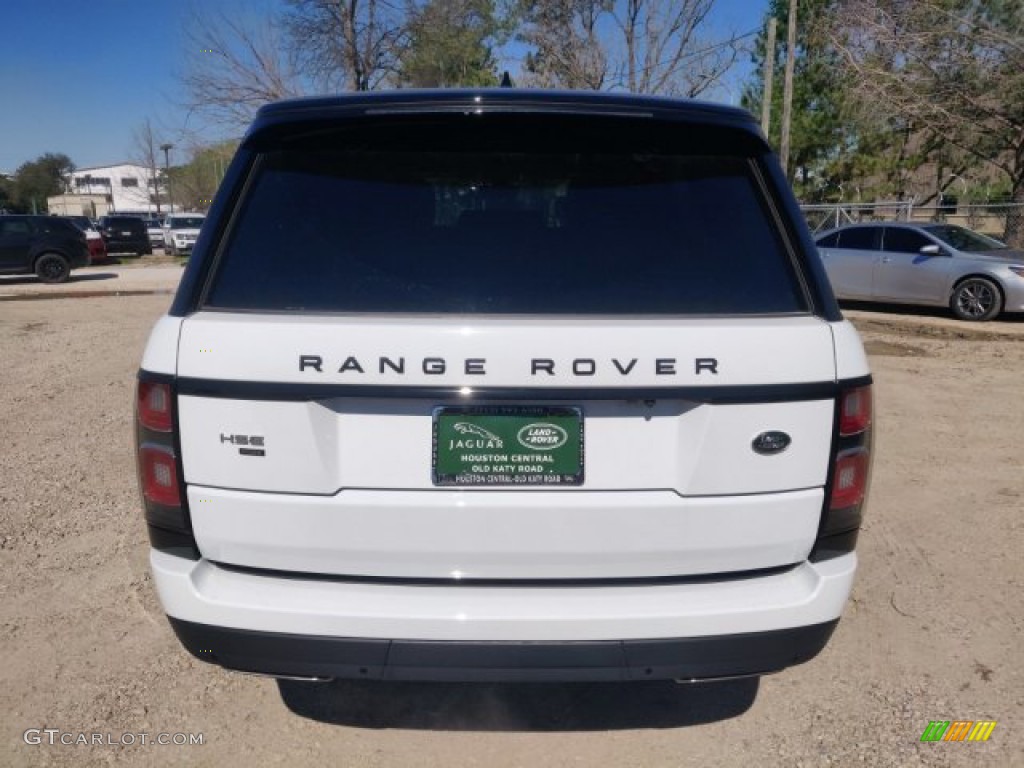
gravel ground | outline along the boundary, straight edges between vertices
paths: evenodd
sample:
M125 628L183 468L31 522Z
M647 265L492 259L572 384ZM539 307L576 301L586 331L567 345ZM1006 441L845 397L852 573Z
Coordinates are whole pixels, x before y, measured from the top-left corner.
M231 674L191 659L176 642L159 608L146 568L147 547L135 485L131 417L133 378L150 325L171 301L167 295L0 302L0 723L0 765L176 765L513 766L854 765L887 766L1024 765L1022 542L1024 321L968 326L926 313L851 312L864 333L876 378L877 435L874 485L859 552L863 562L852 600L829 647L812 662L760 680L704 685L479 685L339 684L311 687ZM26 745L22 734L29 728L104 734L202 733L204 744L195 746ZM920 734L932 719L989 719L999 721L988 743L920 743Z

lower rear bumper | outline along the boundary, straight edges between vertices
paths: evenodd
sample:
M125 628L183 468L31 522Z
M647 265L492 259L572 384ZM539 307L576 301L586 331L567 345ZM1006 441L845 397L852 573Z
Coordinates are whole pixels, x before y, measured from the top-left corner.
M849 596L857 564L855 552L819 562L803 562L783 571L672 583L510 585L371 583L267 572L245 572L152 549L150 559L159 598L185 646L199 658L236 669L279 675L437 680L597 680L719 677L765 673L807 660L823 648Z
M170 618L172 627L187 650L200 659L235 670L291 677L347 678L432 681L532 682L541 681L617 681L674 679L695 680L764 674L807 661L822 651L839 620L814 625L759 633L670 639L574 642L484 642L360 639L251 631L198 624Z

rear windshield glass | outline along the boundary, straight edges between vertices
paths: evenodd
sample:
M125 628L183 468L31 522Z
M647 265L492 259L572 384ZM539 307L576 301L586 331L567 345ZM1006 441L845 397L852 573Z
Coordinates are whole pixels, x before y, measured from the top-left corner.
M938 225L925 227L926 231L956 249L967 252L983 252L1008 249L1005 244L997 240L961 227L953 225Z
M50 234L67 234L80 235L82 230L75 226L72 222L62 218L52 217L41 217L36 220L36 230Z
M617 151L618 147L553 148L518 152L506 147L460 147L450 138L443 149L410 149L351 145L284 148L263 152L208 291L205 306L224 309L370 313L592 314L752 314L805 312L807 306L749 160L740 156Z
M75 226L83 231L92 228L92 222L86 217L68 217L66 220L71 222Z
M168 220L169 227L173 229L197 229L202 226L204 219L203 217L189 217L187 218L175 217Z

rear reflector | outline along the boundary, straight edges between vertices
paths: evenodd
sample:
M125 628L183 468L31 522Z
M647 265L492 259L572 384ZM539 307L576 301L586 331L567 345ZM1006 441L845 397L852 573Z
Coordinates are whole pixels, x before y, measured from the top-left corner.
M840 419L839 430L841 436L849 436L859 434L865 431L870 427L872 415L872 402L870 386L862 386L845 392L842 396L840 411Z
M169 506L179 506L181 502L177 474L176 460L173 452L170 448L153 444L145 444L140 447L139 453L140 471L143 493L146 499L154 503Z
M169 385L161 382L141 381L138 388L138 415L140 424L149 429L160 432L170 432L172 428L171 405L171 394Z
M864 448L858 448L840 454L837 458L835 467L830 507L834 510L844 509L858 505L862 502L866 494L869 468L869 452Z

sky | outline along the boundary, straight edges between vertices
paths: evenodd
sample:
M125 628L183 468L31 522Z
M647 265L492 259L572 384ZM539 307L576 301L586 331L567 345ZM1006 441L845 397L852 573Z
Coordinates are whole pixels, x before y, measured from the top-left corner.
M180 142L184 128L196 128L184 105L186 98L178 79L189 56L204 55L198 51L185 50L182 28L195 0L0 0L0 172L12 173L22 164L46 152L64 152L79 169L128 161L137 153L132 135L148 117L161 141ZM759 27L768 0L715 0L712 25L720 33L742 33ZM264 14L284 0L202 0L203 9L223 7L234 12ZM735 104L739 97L739 81L750 69L744 58L744 64L716 94L719 99ZM185 161L183 144L171 151L171 164ZM203 138L213 141L221 137L212 134Z

